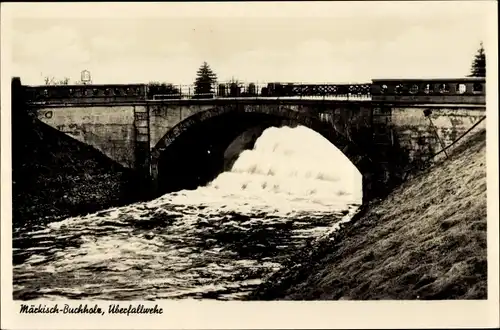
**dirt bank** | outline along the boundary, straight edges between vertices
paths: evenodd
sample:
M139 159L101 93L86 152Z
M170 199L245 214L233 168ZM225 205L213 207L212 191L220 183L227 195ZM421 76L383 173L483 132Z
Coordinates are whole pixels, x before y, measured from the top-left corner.
M36 222L51 219L88 213L107 207L124 204L134 200L134 173L116 163L95 149L70 137L35 119L24 116L13 121L12 163L13 201L13 222L15 226L34 221Z
M450 158L419 174L399 187L384 200L367 206L358 216L331 237L297 255L280 271L274 275L252 294L249 299L273 300L278 299L294 300L333 299L487 299L486 213L487 209L486 190L486 132L482 131L471 136L468 141L454 151Z

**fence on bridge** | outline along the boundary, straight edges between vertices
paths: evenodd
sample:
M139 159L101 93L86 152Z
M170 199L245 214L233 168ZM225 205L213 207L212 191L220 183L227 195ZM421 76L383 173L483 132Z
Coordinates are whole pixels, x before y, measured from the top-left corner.
M201 90L207 92L197 92L194 85L171 85L170 88L171 93L160 93L150 94L149 98L154 100L165 99L180 99L213 98L231 98L240 97L244 98L259 97L268 97L279 98L284 97L288 98L292 97L299 98L343 98L347 99L352 98L364 99L370 98L370 84L316 84L294 83L279 83L279 82L263 84L264 83L240 83L231 82L227 83L217 83L213 85L205 86L201 86Z
M220 82L199 88L192 85L158 84L94 85L25 86L25 96L28 102L46 104L84 103L111 103L122 102L191 99L250 98L279 98L353 100L366 100L399 102L462 103L472 103L481 104L485 103L485 91L486 83L484 78L460 78L456 79L374 79L371 83L357 84L330 84L288 83L277 82L269 83L262 83Z

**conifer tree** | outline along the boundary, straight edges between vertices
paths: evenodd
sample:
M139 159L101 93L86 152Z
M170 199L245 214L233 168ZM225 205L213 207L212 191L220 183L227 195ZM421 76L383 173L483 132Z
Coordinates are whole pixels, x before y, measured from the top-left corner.
M205 61L198 70L197 75L195 82L195 94L202 96L208 96L207 94L213 93L213 86L217 79L217 77L208 64Z
M480 47L475 56L472 64L470 77L486 77L486 64L485 51L483 45L481 41L480 46Z

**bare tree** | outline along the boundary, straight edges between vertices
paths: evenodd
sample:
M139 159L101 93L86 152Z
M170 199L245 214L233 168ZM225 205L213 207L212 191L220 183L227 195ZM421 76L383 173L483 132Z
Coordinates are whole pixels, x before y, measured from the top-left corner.
M45 77L44 78L44 84L47 85L68 85L70 80L70 78L66 77L60 80L58 80L54 77L53 76L51 77L47 76Z

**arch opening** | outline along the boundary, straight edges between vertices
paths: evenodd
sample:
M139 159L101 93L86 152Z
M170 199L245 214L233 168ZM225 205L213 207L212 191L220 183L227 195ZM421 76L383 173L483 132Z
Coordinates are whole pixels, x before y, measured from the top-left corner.
M320 210L331 207L346 206L350 204L360 204L362 200L362 178L360 172L344 154L334 145L320 134L302 125L292 127L269 127L263 131L251 150L244 150L232 165L230 170L224 172L208 185L211 189L222 189L226 193L238 196L242 195L263 204L270 203L282 208L284 203L294 204L296 209Z
M208 183L234 163L240 152L245 149L252 148L255 141L263 130L272 126L280 127L286 124L282 118L258 113L238 113L234 112L216 116L193 125L184 131L161 152L156 161L157 171L157 195L186 189L191 190ZM258 126L258 131L251 135L250 140L245 139L241 145L234 143L242 133Z
M225 111L215 108L204 112L213 112L212 116L203 113L195 115L187 119L188 123L181 122L167 133L154 148L152 155L152 168L155 197L171 192L183 190L192 190L205 185L212 181L222 172L229 170L243 150L252 148L255 141L266 128L287 126L291 127L304 126L320 134L343 153L362 175L363 199L371 199L373 182L378 181L387 176L383 167L372 159L361 147L345 136L337 131L331 123L317 117L304 116L293 110L271 112L243 111L236 109ZM242 139L242 134L248 134L246 138Z
M229 171L237 160L241 153L246 150L253 149L257 140L268 127L262 124L257 126L250 128L242 133L234 139L226 149L224 153L224 171Z

